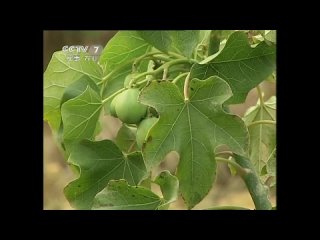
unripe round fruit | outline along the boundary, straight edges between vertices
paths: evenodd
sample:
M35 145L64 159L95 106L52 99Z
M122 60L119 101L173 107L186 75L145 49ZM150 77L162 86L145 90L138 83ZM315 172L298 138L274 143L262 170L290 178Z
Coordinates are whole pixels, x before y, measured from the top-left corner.
M147 139L147 135L151 127L156 123L158 119L153 117L151 118L149 118L142 120L137 129L136 135L136 139L138 147L141 148L143 144Z
M147 106L143 105L140 103L138 101L139 90L131 88L131 89L126 90L120 94L118 96L115 102L115 111L118 117L121 121L125 123L132 124L139 123L143 117L145 117L147 109Z
M115 99L120 95L116 95L118 96L115 96L111 102L110 107L110 114L115 117L117 117L117 115L115 109L115 105L117 100Z
M129 88L129 84L133 77L137 76L139 73L130 73L132 74L128 74L126 77L124 81L124 86L125 88Z

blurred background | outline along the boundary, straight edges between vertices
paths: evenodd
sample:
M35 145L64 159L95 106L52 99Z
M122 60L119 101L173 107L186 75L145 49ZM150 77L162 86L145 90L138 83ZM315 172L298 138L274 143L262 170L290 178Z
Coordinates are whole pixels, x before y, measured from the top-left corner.
M44 133L44 210L67 210L72 209L65 197L63 193L63 188L76 177L70 170L62 154L56 145L48 124L43 122ZM208 195L194 208L201 209L221 205L232 205L245 207L253 209L254 205L245 185L240 177L231 175L229 168L226 164L218 163L217 179ZM108 41L117 31L44 31L44 45L43 68L45 71L54 51L60 51L64 45L92 45L92 44L105 46ZM110 116L104 116L103 121L103 130L101 134L97 136L97 140L108 139L114 140L121 125L121 121ZM230 110L234 113L242 117L248 108L256 104L258 97L256 90L254 88L248 95L245 103L230 106ZM164 169L174 170L178 163L178 159L176 153L169 153L164 162L152 174L156 174ZM270 96L275 95L275 83L270 81L261 83L261 87L265 95L266 101ZM186 209L186 208L181 198L171 205L169 209ZM272 205L276 205L276 197L275 190L272 188L270 193ZM160 194L160 189L153 185L153 191Z

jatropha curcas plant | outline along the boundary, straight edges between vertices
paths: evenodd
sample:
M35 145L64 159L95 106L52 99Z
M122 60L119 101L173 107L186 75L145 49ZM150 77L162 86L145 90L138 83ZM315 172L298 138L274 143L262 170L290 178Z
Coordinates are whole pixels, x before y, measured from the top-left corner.
M55 52L44 74L44 120L47 121L68 163L78 177L65 187L64 193L73 208L102 210L115 209L143 209L154 210L170 209L170 205L181 195L187 208L192 209L207 195L215 180L217 163L227 163L232 171L240 175L245 182L257 210L271 210L272 206L269 200L269 188L276 186L276 96L264 100L264 95L259 86L263 81L275 81L276 61L276 30L186 30L184 31L119 31L106 45L97 61L87 61L86 57L88 53L81 53L78 61L69 61L68 54L63 51ZM122 125L115 140L106 139L100 140L95 139L101 130L100 122L103 115L111 115L121 120ZM243 118L233 114L229 108L230 104L239 104L244 102L250 90L255 88L260 98L256 105L248 109ZM179 163L175 172L164 170L154 177L152 172L172 150L179 154ZM208 209L245 209L237 206L213 206ZM159 185L162 195L160 196L152 191L151 184ZM228 146L228 151L219 151L221 145Z

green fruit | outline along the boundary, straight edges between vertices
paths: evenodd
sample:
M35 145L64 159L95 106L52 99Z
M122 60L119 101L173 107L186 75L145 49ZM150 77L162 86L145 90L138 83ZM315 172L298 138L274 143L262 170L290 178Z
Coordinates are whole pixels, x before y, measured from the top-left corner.
M133 77L137 76L139 73L130 73L132 74L128 74L126 77L124 81L124 86L125 88L129 88L129 84Z
M118 95L116 96L115 96L111 102L110 107L110 113L112 116L117 117L117 115L115 109L115 105L117 100L116 100L119 95Z
M147 106L143 105L138 102L139 89L131 89L133 88L126 90L120 94L118 96L115 101L115 110L118 117L121 121L125 123L132 124L139 123L141 119L145 117L147 110Z
M152 118L148 118L143 120L139 125L138 130L137 128L136 138L137 144L139 148L141 148L143 144L147 139L147 136L150 129L157 121L158 119L153 117Z

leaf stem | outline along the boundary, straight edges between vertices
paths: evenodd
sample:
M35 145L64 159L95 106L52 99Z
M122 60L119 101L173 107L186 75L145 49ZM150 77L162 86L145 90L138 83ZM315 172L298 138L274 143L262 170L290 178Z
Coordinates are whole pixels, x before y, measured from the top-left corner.
M114 93L108 97L103 100L102 101L103 105L104 104L108 101L112 99L112 98L125 90L127 89L125 88L123 88L119 90Z
M182 67L178 67L180 68L172 68L170 72L170 74L177 72L183 73L191 71L190 70L190 68Z
M184 101L187 102L189 101L189 88L190 76L190 72L189 72L185 79L184 86Z
M208 208L206 209L202 209L205 210L250 210L252 209L236 206L215 206L213 207Z
M242 168L246 168L251 170L248 174L242 176L243 179L246 185L255 205L256 210L271 210L272 206L269 200L268 195L268 191L267 187L263 185L258 174L257 174L253 165L249 159L236 154L234 154L234 158L237 164L238 163Z
M101 81L97 84L100 85L105 82L113 75L121 69L126 66L130 64L135 64L136 61L140 61L147 57L152 56L154 56L154 58L159 58L160 60L164 60L164 59L168 61L171 59L164 56L160 56L156 57L153 55L164 54L161 52L149 52L143 55L138 58L129 60L129 61L124 64L117 67L109 73L104 77L103 76L102 81Z
M231 151L222 151L217 153L216 152L216 156L221 155L227 155L232 156L233 154L233 152Z
M168 71L168 67L166 67L165 69L164 67L162 80L166 80L167 78Z
M232 165L237 171L240 176L243 176L248 174L249 172L250 174L250 170L246 168L241 167L240 165L235 162L228 159L223 158L219 157L215 157L216 161L218 161L226 163Z
M264 106L264 102L263 95L262 91L259 85L256 87L260 101L261 106Z
M166 61L168 61L173 60L168 57L164 56L155 56L156 55L162 54L163 55L163 53L161 52L150 52L148 53L147 53L135 59L132 65L133 66L133 70L136 70L136 68L140 63L142 61L146 59L156 59Z
M254 126L260 124L274 124L275 126L276 122L277 121L269 120L258 120L260 121L255 121L249 124L248 124L247 128L248 127Z
M146 82L150 81L150 79L146 78L136 83L136 85L140 85Z
M172 83L177 83L177 81L181 79L190 73L188 72L184 73L183 73L179 75L175 78L173 79Z
M169 55L173 57L176 57L178 59L186 59L186 57L177 53L173 52L168 52L168 56ZM191 59L187 59L192 63L197 63L199 62L195 59L189 58Z
M130 146L128 150L128 153L130 153L133 149L135 145L135 143L137 142L133 141Z
M169 55L179 59L184 59L185 57L177 53L173 52L170 52L169 50L168 55Z
M130 84L129 82L129 87L131 87L135 82L136 81L141 78L148 75L152 75L154 76L162 72L164 69L169 68L174 65L186 63L190 63L191 62L190 59L183 58L185 59L179 59L173 60L164 64L155 70L154 71L150 71L142 73L138 75L131 79Z

